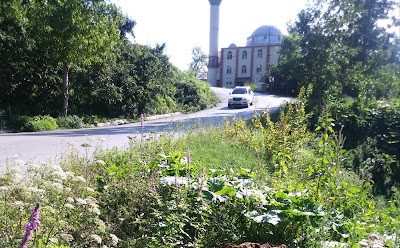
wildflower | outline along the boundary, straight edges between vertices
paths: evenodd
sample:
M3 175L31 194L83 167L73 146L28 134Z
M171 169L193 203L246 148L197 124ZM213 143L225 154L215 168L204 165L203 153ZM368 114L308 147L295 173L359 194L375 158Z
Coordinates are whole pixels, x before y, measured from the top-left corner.
M98 230L104 232L106 228L106 226L104 222L100 219L96 218L94 221L98 228Z
M54 238L49 238L48 240L52 243L58 243L58 239Z
M92 207L88 209L88 211L97 215L100 215L101 214L100 210L96 207Z
M77 203L80 205L86 205L87 204L86 200L85 200L81 198L76 198Z
M27 223L24 228L25 230L25 234L22 238L22 240L19 246L19 248L28 248L28 244L32 236L33 232L37 229L40 224L40 219L39 221L40 216L39 203L36 203L36 205L34 209L31 213L32 217L32 220Z
M89 192L95 192L94 189L90 188L91 187L86 187L86 190Z
M51 164L53 165L48 165L50 168L51 169L54 171L57 171L64 172L62 168L61 169L60 165L56 164Z
M119 238L114 234L110 234L111 240L111 242L113 246L117 246L118 242L119 242Z
M85 200L87 203L88 204L95 207L98 207L96 200L94 197L88 196L90 197L85 198Z
M174 185L176 189L179 189L180 185L180 183L177 176L175 176Z
M11 208L12 207L14 207L19 208L24 206L25 205L24 202L20 201L16 201L12 203L10 203Z
M187 165L190 166L191 162L191 155L190 150L188 150L187 155Z
M44 194L45 192L45 190L33 187L28 187L27 190L28 191L31 193L36 194Z
M99 141L106 142L108 140L105 138L99 138Z
M151 186L151 191L152 193L156 193L157 192L157 188L155 183L153 182L155 181L152 181Z
M71 197L67 197L66 201L67 199L67 202L72 203L74 202L74 199Z
M75 176L73 180L77 182L84 182L85 184L86 180L84 177L80 176L76 176L76 178Z
M27 164L29 167L29 169L34 170L38 170L40 168L39 165L38 165L34 163L30 163L28 164L27 162Z
M11 191L10 187L4 186L0 186L0 192L4 192L5 193Z
M25 161L24 161L20 159L15 159L13 162L14 165L25 165Z
M62 191L64 188L62 184L57 182L53 182L55 183L52 183L52 187L58 190Z
M20 183L24 181L25 181L25 180L21 174L17 173L15 173L14 176L13 181L16 183Z
M104 166L105 165L107 164L102 160L96 160L96 164Z
M68 178L72 178L71 179L75 177L73 172L69 171L66 171L65 174Z
M97 244L101 244L102 240L102 239L99 235L93 234L89 236L91 240L95 241Z
M69 243L70 242L74 240L73 236L69 234L65 233L61 233L63 234L60 234L60 238L65 241Z
M67 177L65 172L63 171L62 171L56 170L58 171L53 171L52 175L53 174L56 178L57 177L61 179L65 179Z
M67 202L64 206L67 208L72 209L74 209L74 206L72 204L68 203Z

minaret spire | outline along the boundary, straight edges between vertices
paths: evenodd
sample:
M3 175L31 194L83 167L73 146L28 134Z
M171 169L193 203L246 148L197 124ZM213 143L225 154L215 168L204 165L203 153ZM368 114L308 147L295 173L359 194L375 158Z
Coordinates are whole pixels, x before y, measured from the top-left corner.
M222 1L223 0L209 0L210 6L210 29L209 52L209 56L208 69L207 80L211 86L217 86L217 77L219 68L218 61L218 46L219 24L219 7Z

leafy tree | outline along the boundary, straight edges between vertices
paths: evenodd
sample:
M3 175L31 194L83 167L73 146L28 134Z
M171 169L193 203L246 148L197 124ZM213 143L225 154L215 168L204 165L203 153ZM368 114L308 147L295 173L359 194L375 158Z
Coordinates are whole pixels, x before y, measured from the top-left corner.
M332 97L337 97L343 94L351 96L358 96L364 88L362 82L370 77L377 77L376 73L381 67L390 64L398 65L399 59L397 50L399 44L394 35L379 26L377 21L387 18L389 12L393 7L394 2L387 0L369 0L365 1L353 0L340 1L330 0L319 0L298 15L298 20L289 30L290 36L286 38L282 48L281 55L282 60L278 68L283 81L296 81L303 85L313 85L313 98L319 106L323 98ZM297 72L301 69L301 75Z
M205 74L206 72L206 70L208 59L207 55L202 51L200 47L193 47L192 50L192 61L189 65L190 70L194 71L195 75L201 74Z
M39 46L41 52L49 55L49 59L54 66L61 66L63 73L63 107L62 112L65 117L68 113L69 93L69 70L71 66L80 65L87 65L93 62L98 62L108 55L119 40L120 34L118 28L118 24L122 19L118 16L113 16L109 13L115 13L115 6L108 4L102 0L54 0L44 1L34 0L29 3L27 14L31 29L30 34Z

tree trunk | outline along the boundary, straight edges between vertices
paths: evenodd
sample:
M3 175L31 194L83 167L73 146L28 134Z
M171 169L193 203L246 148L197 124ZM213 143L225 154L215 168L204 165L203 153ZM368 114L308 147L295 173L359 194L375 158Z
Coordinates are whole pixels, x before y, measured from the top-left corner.
M69 93L69 86L68 73L69 67L68 69L68 64L69 63L65 62L63 64L63 107L62 112L64 116L66 116L68 115L68 111Z

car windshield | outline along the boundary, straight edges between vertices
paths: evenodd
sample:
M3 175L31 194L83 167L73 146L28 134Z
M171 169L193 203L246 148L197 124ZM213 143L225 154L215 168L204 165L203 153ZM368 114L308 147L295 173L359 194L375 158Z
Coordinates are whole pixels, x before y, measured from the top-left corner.
M248 91L244 88L237 88L233 90L232 93L233 94L246 94L247 92Z

